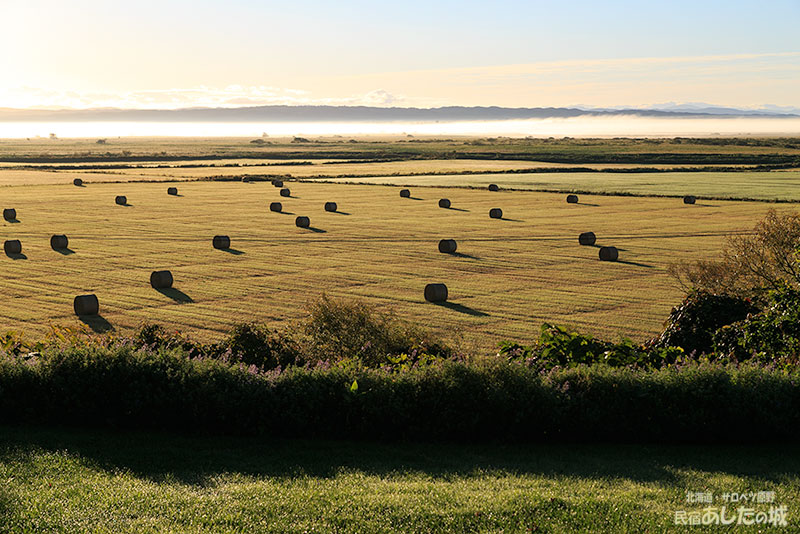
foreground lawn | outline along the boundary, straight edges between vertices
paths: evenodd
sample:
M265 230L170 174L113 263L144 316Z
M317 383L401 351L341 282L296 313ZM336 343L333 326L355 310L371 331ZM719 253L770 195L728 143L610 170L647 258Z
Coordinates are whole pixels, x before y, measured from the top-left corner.
M788 528L767 530L791 531L800 500L800 448L783 446L735 447L583 445L556 446L475 446L254 440L0 427L0 531L5 532L617 532L677 532L758 531L758 527L674 526L675 510L699 510L703 505L686 503L686 491L713 492L715 506L723 506L722 493L775 491L775 504L788 506ZM752 505L764 511L769 505Z

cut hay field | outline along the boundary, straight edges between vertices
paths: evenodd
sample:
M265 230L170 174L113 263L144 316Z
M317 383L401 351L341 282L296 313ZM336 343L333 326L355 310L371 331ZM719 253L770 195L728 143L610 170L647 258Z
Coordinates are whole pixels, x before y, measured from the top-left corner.
M411 174L486 173L522 172L528 170L576 167L574 164L531 161L452 159L448 160L422 159L395 161L355 162L344 160L291 160L259 159L195 160L188 159L168 162L159 161L95 164L100 168L86 169L87 163L38 164L22 165L16 163L0 162L0 186L18 185L63 184L71 183L74 178L80 178L85 182L107 182L191 180L225 177L231 179L247 176L278 175L299 178L356 176L379 177L378 183L388 176ZM627 164L587 163L579 167L595 169L631 169L642 168L641 164ZM646 167L652 169L679 169L698 166L691 164L653 164ZM740 165L723 165L727 167L744 167ZM508 177L504 175L503 180L508 181ZM722 166L713 164L708 167Z
M237 321L258 320L276 326L303 315L303 305L325 291L331 296L356 297L394 310L399 316L463 341L463 349L487 350L502 339L532 341L544 321L574 326L584 331L613 338L621 334L640 341L655 334L682 293L664 271L669 262L712 256L722 247L724 233L749 229L772 206L762 202L709 201L686 207L679 199L582 196L579 205L567 205L562 194L421 187L412 190L412 199L400 199L397 187L287 181L293 197L283 199L270 183L190 182L177 184L181 197L167 196L167 184L143 183L3 187L0 207L15 207L19 222L1 224L0 239L21 239L24 257L1 256L0 292L5 296L0 316L0 331L15 329L34 336L44 333L50 324L80 325L71 308L74 295L92 292L100 298L100 317L88 325L95 330L132 328L144 321L154 321L204 339L215 338ZM599 262L597 248L578 246L577 235L585 231L596 232L599 244L619 247L620 263ZM425 303L422 290L427 282L446 282L451 293L448 305ZM151 270L170 269L175 277L175 290L159 292L148 285ZM51 234L68 234L72 253L64 254L49 249ZM458 255L440 255L436 244L444 237L458 240ZM213 250L210 239L219 233L231 236L232 251ZM295 215L311 216L311 230L294 226ZM502 207L505 220L488 219L489 208ZM268 204L280 200L287 214L270 213ZM325 201L337 201L340 213L324 212ZM115 206L114 195L126 195L131 206ZM438 198L450 198L453 210L437 208Z
M582 191L586 192L651 196L680 196L687 194L714 198L756 199L772 201L800 201L800 171L796 170L780 171L706 172L661 172L653 173L577 172L514 174L489 174L359 177L337 178L331 181L371 184L390 184L408 186L432 186L443 187L464 186L483 187L489 183L495 183L503 188L545 191Z

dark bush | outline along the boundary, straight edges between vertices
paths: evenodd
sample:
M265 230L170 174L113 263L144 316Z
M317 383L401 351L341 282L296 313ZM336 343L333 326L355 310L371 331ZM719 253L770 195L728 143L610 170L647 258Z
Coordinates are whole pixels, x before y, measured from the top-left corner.
M744 364L692 362L650 371L595 365L545 371L495 358L468 363L440 360L428 366L414 367L399 373L350 365L269 371L208 358L191 358L179 349L143 350L125 342L108 347L96 346L46 351L34 357L0 355L0 422L139 428L206 433L229 433L283 437L489 441L735 441L800 439L800 370L797 366L781 368Z
M273 331L263 325L255 323L244 323L235 326L219 346L224 351L228 350L236 360L251 365L255 365L263 369L273 369L279 366L284 368L290 365L303 365L304 361L301 355L301 349L298 343L286 333Z
M783 358L797 359L800 354L800 291L789 286L769 293L765 309L759 313L750 315L745 319L719 329L714 335L714 348L717 355L733 357L739 361L755 357L763 361L770 361Z
M749 314L756 312L757 308L749 299L726 295L717 295L701 291L691 291L681 304L672 310L669 317L665 323L665 328L661 335L650 343L654 347L681 347L688 354L695 354L711 353L713 342L712 338L717 329L743 319Z

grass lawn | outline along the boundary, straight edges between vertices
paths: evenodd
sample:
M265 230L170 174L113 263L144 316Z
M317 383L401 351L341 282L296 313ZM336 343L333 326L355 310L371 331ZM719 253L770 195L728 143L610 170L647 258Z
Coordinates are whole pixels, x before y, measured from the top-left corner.
M530 445L526 446L275 441L235 438L178 437L156 434L0 427L0 532L339 532L343 533L438 532L611 532L615 533L712 532L763 532L765 527L674 526L676 510L699 511L703 505L686 503L686 492L713 492L713 506L723 506L722 493L775 491L775 505L787 505L789 528L774 531L795 531L800 497L800 448L793 446ZM755 505L756 510L767 510L769 505Z
M385 176L334 178L329 180L339 182L379 184L393 184L407 186L464 186L483 187L489 183L496 183L502 188L542 191L580 191L609 194L617 193L644 196L678 196L689 194L713 198L727 198L792 201L800 201L800 170L782 170L776 171L625 173L604 172L600 173L582 172L558 173L442 175L414 176Z

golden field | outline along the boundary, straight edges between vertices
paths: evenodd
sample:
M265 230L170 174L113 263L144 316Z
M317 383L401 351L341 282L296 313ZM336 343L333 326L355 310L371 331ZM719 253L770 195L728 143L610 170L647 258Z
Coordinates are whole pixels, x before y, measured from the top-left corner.
M50 325L80 325L71 308L74 295L93 292L100 298L101 318L89 324L93 329L127 329L149 320L203 339L213 338L236 322L258 320L277 327L303 315L304 304L322 294L362 299L393 310L399 317L425 325L469 349L489 350L500 340L532 341L545 321L612 338L622 334L641 341L658 332L671 307L682 299L682 291L664 271L670 262L713 256L724 244L724 234L747 230L773 206L764 202L700 201L694 206L683 205L680 199L581 195L581 204L567 205L563 194L459 188L415 187L411 199L401 199L395 186L287 182L293 197L283 199L269 182L176 182L181 197L167 196L165 183L89 183L84 188L65 184L2 187L1 207L17 209L19 223L3 222L0 238L22 240L24 258L2 257L0 330L20 330L32 336L43 334ZM619 247L619 263L599 262L596 247L579 246L576 237L583 231L595 231L599 244ZM427 282L446 282L450 292L448 306L425 303L422 290ZM158 292L148 285L151 271L169 268L175 276L175 291ZM49 249L51 234L69 235L71 255ZM439 254L436 243L443 238L455 238L459 244L457 255ZM232 251L213 250L210 239L219 233L231 236ZM310 216L312 229L296 228L296 215ZM272 213L267 209L271 201L282 201L286 214ZM337 201L340 213L324 212L325 201ZM488 210L501 207L505 219L489 219ZM115 206L114 195L127 195L130 206ZM438 199L450 198L453 209L438 208Z

